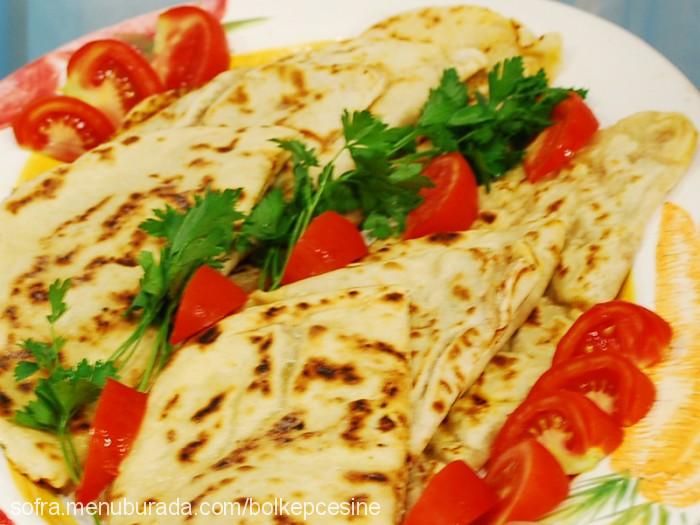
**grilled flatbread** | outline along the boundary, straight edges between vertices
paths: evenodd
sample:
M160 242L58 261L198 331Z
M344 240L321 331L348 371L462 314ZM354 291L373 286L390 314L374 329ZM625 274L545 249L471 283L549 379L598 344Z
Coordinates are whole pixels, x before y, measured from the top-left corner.
M525 319L543 292L558 261L563 239L562 225L557 221L545 221L500 232L470 232L440 235L394 244L371 256L368 261L289 285L272 292L254 294L253 300L266 303L326 290L382 285L399 285L408 289L411 299L411 335L413 386L412 393L413 421L410 450L416 455L421 452L457 397L473 383L491 358Z
M559 173L553 180L529 184L522 169L518 168L505 178L494 183L490 192L481 191L480 198L481 219L476 228L500 229L544 217L557 217L568 225L566 242L561 263L551 283L551 295L557 302L584 308L615 298L628 273L651 213L661 205L665 196L684 175L695 152L697 133L691 122L683 115L674 113L644 112L633 115L598 133L591 145L577 154L571 167Z
M54 280L72 278L73 284L67 298L70 308L55 328L68 342L61 354L61 361L71 367L85 357L92 361L108 358L134 329L134 323L122 316L138 289L142 272L135 259L140 250L158 250L157 242L139 229L139 224L167 203L177 208L189 203L193 192L201 192L207 188L242 187L244 194L238 204L239 210L250 210L266 189L286 157L269 139L291 135L291 131L283 128L253 128L239 132L228 129L198 127L147 134L126 135L83 156L71 165L58 168L17 189L0 207L0 313L0 441L9 459L31 478L60 488L68 484L68 476L55 441L50 435L16 426L9 421L17 409L24 406L32 391L30 380L18 386L13 377L14 364L28 356L18 346L23 339L50 340L46 316L49 312L48 287ZM137 355L132 369L123 371L122 380L135 382L142 368ZM75 427L82 438L87 430L80 420ZM83 440L78 445L82 452Z
M363 34L374 37L388 37L417 42L428 42L438 44L450 55L461 50L472 48L478 49L487 56L487 69L506 58L522 55L528 72L534 73L543 68L552 79L559 67L561 51L561 39L558 34L550 33L537 37L515 20L508 19L486 8L467 5L459 5L451 7L430 7L398 14L377 23Z
M112 490L111 500L125 498L133 503L191 501L193 513L214 502L254 501L259 504L275 501L321 503L362 501L381 505L381 514L349 516L312 515L302 522L310 524L358 523L395 524L403 511L406 478L410 408L409 321L407 296L401 288L367 288L300 298L246 310L223 321L177 353L151 392L143 426ZM227 514L222 516L112 517L111 524L182 523L301 523L299 516Z

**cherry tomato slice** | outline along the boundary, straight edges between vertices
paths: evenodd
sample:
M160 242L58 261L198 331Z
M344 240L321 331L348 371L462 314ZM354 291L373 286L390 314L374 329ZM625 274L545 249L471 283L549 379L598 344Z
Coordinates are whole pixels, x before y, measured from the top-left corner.
M67 65L68 76L64 92L85 101L102 110L112 121L115 126L119 126L127 112L142 100L151 95L163 91L163 87L157 74L148 62L136 49L122 41L111 39L91 41L78 49L71 57Z
M552 114L553 124L542 132L535 140L529 149L524 162L525 171L530 182L535 182L554 175L560 170L568 165L575 153L588 144L599 127L599 122L591 110L577 93L571 92L569 97L558 104Z
M469 165L463 156L458 153L448 153L435 158L425 168L423 174L433 182L433 187L421 189L420 194L424 200L422 204L408 214L404 236L407 240L437 233L443 233L467 230L477 217L478 209L478 193L476 179Z
M567 390L581 393L593 401L602 410L611 416L619 425L626 426L633 425L647 414L655 401L656 393L654 385L647 375L642 372L628 359L621 355L610 352L601 352L575 357L552 367L540 377L531 391L531 397L559 390Z
M64 162L71 162L84 153L110 138L115 130L107 117L97 109L75 98L64 96L53 96L47 98L39 99L29 104L13 123L13 131L17 142L21 147L43 153Z
M558 459L566 474L577 474L588 470L596 465L600 460L619 446L623 437L621 428L592 402L580 393L565 391L559 391L541 396L529 398L511 414L495 440L492 451L492 458L496 457L510 447L533 436L544 445Z
M237 284L209 266L202 266L195 272L184 290L176 316L170 340L171 344L177 344L211 326L241 308L247 300L247 294Z
M110 378L107 382L98 402L91 432L91 438L83 477L76 491L76 500L83 505L98 498L117 476L121 462L128 453L138 433L146 409L147 395Z
M365 256L368 251L362 235L354 224L344 217L333 211L323 213L312 220L308 227L292 250L284 275L281 282L286 284L341 268Z
M502 525L516 520L535 521L552 511L567 497L569 490L569 479L553 455L535 439L526 439L503 452L491 462L484 481L499 495L499 501L495 508L477 521L477 525Z
M474 473L472 469L462 461L458 460L450 463L432 477L420 498L410 511L403 525L467 525L477 518L493 508L497 501L496 492Z
M643 368L658 363L662 358L664 350L670 342L672 334L670 325L655 313L638 305L624 301L616 300L596 305L580 316L560 341L552 363L557 364L576 356L599 351L610 351L622 354L629 358L638 366Z
M218 74L228 69L230 58L226 35L219 21L210 13L194 6L180 6L168 10L161 14L158 19L154 46L155 52L154 66L167 89L193 88L202 85Z

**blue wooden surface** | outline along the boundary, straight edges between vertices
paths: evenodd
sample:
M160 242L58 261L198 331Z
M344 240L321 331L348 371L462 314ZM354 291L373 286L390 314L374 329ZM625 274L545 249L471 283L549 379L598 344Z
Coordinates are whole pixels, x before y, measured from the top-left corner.
M179 0L0 0L0 78L29 60L37 57L63 43L94 29L106 26L135 15L165 6L176 4ZM700 88L700 41L698 35L700 27L700 0L560 0L608 19L634 32L658 49L680 68Z

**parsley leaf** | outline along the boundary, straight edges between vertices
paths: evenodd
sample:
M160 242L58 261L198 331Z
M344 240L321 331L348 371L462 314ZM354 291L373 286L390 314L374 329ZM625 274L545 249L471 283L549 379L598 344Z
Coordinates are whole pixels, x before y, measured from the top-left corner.
M183 291L192 274L203 264L219 268L232 249L234 238L234 224L245 217L234 208L241 194L240 190L227 189L223 191L207 190L203 196L195 196L193 205L186 210L180 211L170 206L154 211L154 217L143 222L140 226L142 230L165 241L158 258L151 252L145 251L139 254L138 261L143 270L139 291L127 311L127 315L137 313L141 316L134 332L112 355L111 361L121 360L120 367L129 361L148 329L155 324L159 326L158 336L139 387L146 390L154 372L165 364L172 350L167 338L172 327L173 317Z

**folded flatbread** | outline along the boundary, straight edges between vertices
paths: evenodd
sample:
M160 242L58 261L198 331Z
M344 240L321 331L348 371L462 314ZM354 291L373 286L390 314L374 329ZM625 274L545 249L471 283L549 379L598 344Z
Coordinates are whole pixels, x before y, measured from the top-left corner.
M522 226L499 232L469 232L437 235L387 246L364 262L285 286L273 292L253 294L252 300L266 303L323 291L378 285L399 285L407 289L411 300L411 344L413 383L412 395L413 425L411 435L411 452L417 454L421 452L453 403L477 378L491 358L525 319L543 292L558 261L563 241L563 229L560 221L550 220Z
M395 524L403 511L408 463L408 440L410 409L409 301L402 288L372 287L305 297L248 309L224 320L178 352L151 391L142 429L110 493L113 502L123 498L140 506L150 502L190 502L194 514L217 502L240 502L240 509L221 516L113 516L111 524L182 523L297 523L322 524L349 523ZM379 505L380 514L326 515L257 515L242 510L246 500L260 504L276 500L294 503L358 503Z
M16 363L29 355L18 346L24 339L49 340L47 287L56 279L73 279L67 299L70 309L56 325L56 331L68 341L61 354L61 361L71 367L85 357L92 361L108 358L133 330L135 322L122 316L138 289L142 271L135 259L141 250L158 250L158 243L138 228L140 223L166 204L179 208L191 202L193 192L202 192L207 188L241 187L244 193L237 206L243 211L253 208L287 157L270 139L291 136L291 131L280 127L257 128L236 132L226 128L195 127L144 134L127 134L88 153L70 165L59 167L18 188L0 207L0 436L0 444L5 448L8 458L33 480L41 480L59 489L67 484L68 476L53 436L14 425L10 421L16 411L24 406L33 392L31 379L18 386L12 374ZM138 380L146 351L134 358L131 369L123 370L122 379L130 384ZM80 419L73 427L82 438L89 426ZM150 333L142 348L148 349ZM84 441L78 440L81 453Z

